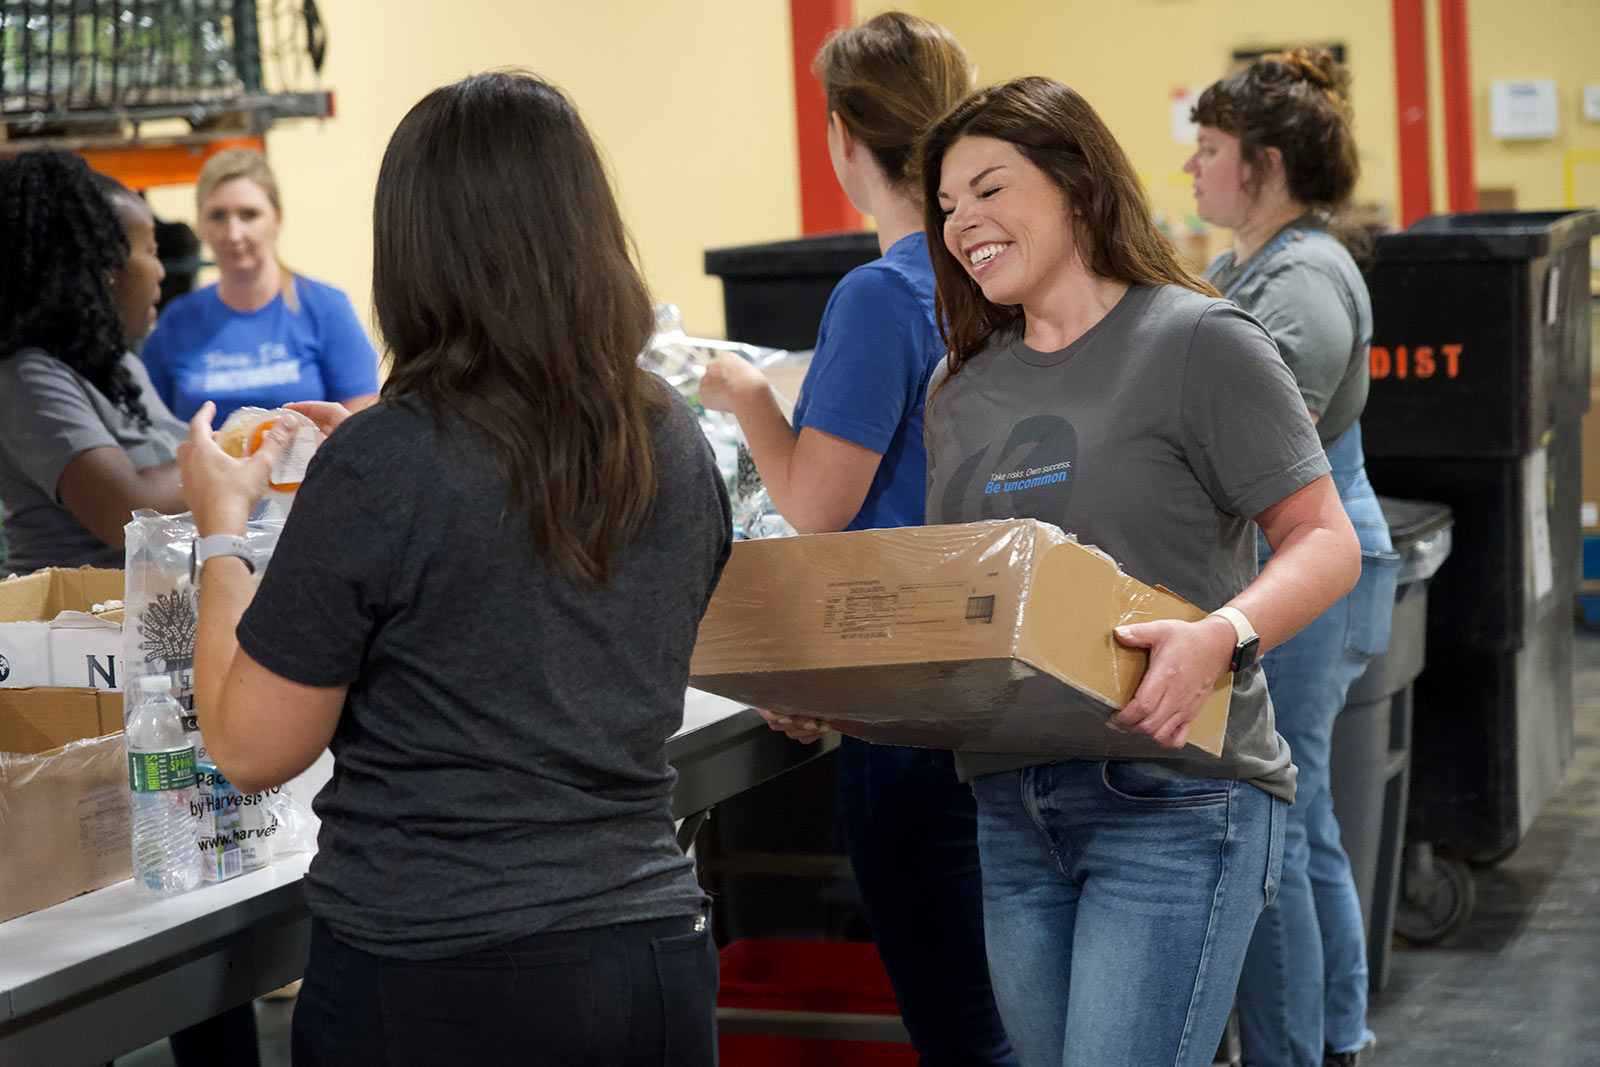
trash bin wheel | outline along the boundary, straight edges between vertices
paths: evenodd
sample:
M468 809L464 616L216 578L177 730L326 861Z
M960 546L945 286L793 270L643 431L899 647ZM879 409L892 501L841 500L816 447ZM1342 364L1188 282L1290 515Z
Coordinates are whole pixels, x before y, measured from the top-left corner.
M1472 911L1475 898L1475 884L1471 868L1466 862L1455 857L1431 854L1425 863L1409 862L1403 865L1400 899L1397 903L1394 930L1412 944L1425 946L1437 943L1461 926Z

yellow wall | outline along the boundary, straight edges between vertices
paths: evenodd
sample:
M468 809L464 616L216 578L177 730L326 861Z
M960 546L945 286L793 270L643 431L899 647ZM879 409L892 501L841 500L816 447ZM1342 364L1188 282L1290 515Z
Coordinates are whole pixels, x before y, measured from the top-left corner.
M321 7L332 37L323 81L336 90L338 114L332 121L282 123L267 138L283 183L287 214L281 252L290 264L347 288L360 310L370 306L370 195L384 144L404 111L428 89L468 73L505 65L522 65L550 77L570 91L605 150L653 292L682 306L690 330L715 335L722 331L720 285L702 273L704 248L796 236L799 226L788 0L525 0L325 0ZM1344 43L1354 78L1353 100L1365 174L1356 198L1398 215L1391 0L1108 0L905 0L898 6L946 24L966 44L987 83L1026 73L1043 73L1075 85L1099 109L1147 180L1157 211L1180 220L1192 210L1192 196L1179 168L1190 150L1169 133L1169 99L1174 87L1206 85L1224 72L1231 50L1304 41ZM1520 208L1555 206L1562 202L1562 154L1569 149L1600 149L1600 125L1582 120L1580 98L1583 80L1600 81L1600 0L1473 0L1469 7L1479 185L1515 187ZM1489 136L1488 83L1494 77L1556 77L1561 88L1563 133L1558 141L1501 144ZM1432 47L1436 210L1445 207L1437 46ZM156 208L174 217L192 217L191 190L157 191ZM1600 201L1600 163L1580 171L1580 198ZM892 5L877 0L856 0L862 18Z
M994 82L1025 74L1047 74L1076 88L1096 107L1146 180L1155 208L1170 219L1181 219L1194 208L1189 182L1179 168L1194 146L1176 142L1170 131L1170 99L1175 88L1206 85L1225 73L1232 50L1302 42L1343 43L1353 76L1352 97L1364 173L1357 200L1392 202L1396 170L1393 50L1389 0L1349 0L1343 3L1272 0L1117 0L1105 3L1017 0L978 5L962 0L921 0L919 13L951 28L979 65L981 81Z
M1583 118L1581 96L1584 83L1600 84L1600 1L1587 0L1474 0L1469 4L1471 68L1476 148L1476 178L1478 186L1510 186L1516 188L1518 209L1563 207L1563 155L1570 150L1600 151L1600 124ZM1553 141L1499 142L1490 136L1489 83L1494 78L1554 78L1558 87L1560 135ZM1600 204L1600 163L1590 163L1578 171L1578 203L1590 205ZM1443 178L1436 174L1435 204L1444 204Z
M471 73L506 66L524 66L560 84L573 98L602 147L655 298L679 303L691 330L721 334L720 283L702 273L704 248L795 236L800 225L787 0L705 0L665 3L625 0L325 0L319 5L331 37L322 81L335 90L337 115L330 122L282 122L267 136L268 154L282 185L286 218L279 252L291 266L346 288L360 312L370 308L370 223L373 186L386 141L405 112L427 91ZM167 216L193 220L192 188L157 190L152 203Z

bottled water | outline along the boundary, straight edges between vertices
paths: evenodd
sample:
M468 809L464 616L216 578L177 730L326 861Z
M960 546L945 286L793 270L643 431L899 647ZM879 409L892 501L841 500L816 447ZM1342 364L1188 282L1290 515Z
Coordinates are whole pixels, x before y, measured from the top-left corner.
M194 745L183 728L180 706L171 694L171 676L157 673L136 680L137 701L126 727L126 746L129 762L134 883L151 891L174 895L195 888L201 880L201 857L196 838L196 813L199 801Z

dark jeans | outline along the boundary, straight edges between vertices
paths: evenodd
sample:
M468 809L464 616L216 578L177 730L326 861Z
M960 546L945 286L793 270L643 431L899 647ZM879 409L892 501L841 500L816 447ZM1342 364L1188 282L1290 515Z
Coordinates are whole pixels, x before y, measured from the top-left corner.
M601 1064L623 1067L707 1067L715 1063L716 952L707 923L697 915L579 930L536 934L502 946L439 960L400 960L369 954L339 942L320 920L314 920L309 962L292 1021L292 1056L295 1067L419 1067L534 1064L554 1066Z
M995 1004L985 955L982 887L977 845L976 805L971 789L957 780L952 755L948 751L873 745L845 736L839 750L836 774L841 818L850 858L879 953L893 985L902 1017L924 1065L1016 1065Z
M175 1067L259 1067L257 1027L252 1002L247 1002L205 1021L170 1035L169 1039Z

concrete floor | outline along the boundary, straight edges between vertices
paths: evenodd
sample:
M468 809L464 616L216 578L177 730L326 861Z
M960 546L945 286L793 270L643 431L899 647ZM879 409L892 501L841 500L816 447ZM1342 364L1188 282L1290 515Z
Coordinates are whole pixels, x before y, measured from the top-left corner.
M1477 904L1463 928L1434 947L1405 949L1394 954L1388 988L1372 1002L1369 1024L1379 1036L1377 1067L1600 1067L1600 632L1579 630L1574 651L1576 751L1562 787L1540 815L1516 851L1494 867L1475 870ZM262 1067L287 1067L291 1000L262 1001L255 1006L261 1033ZM116 1060L116 1067L170 1067L172 1059L164 1041Z

